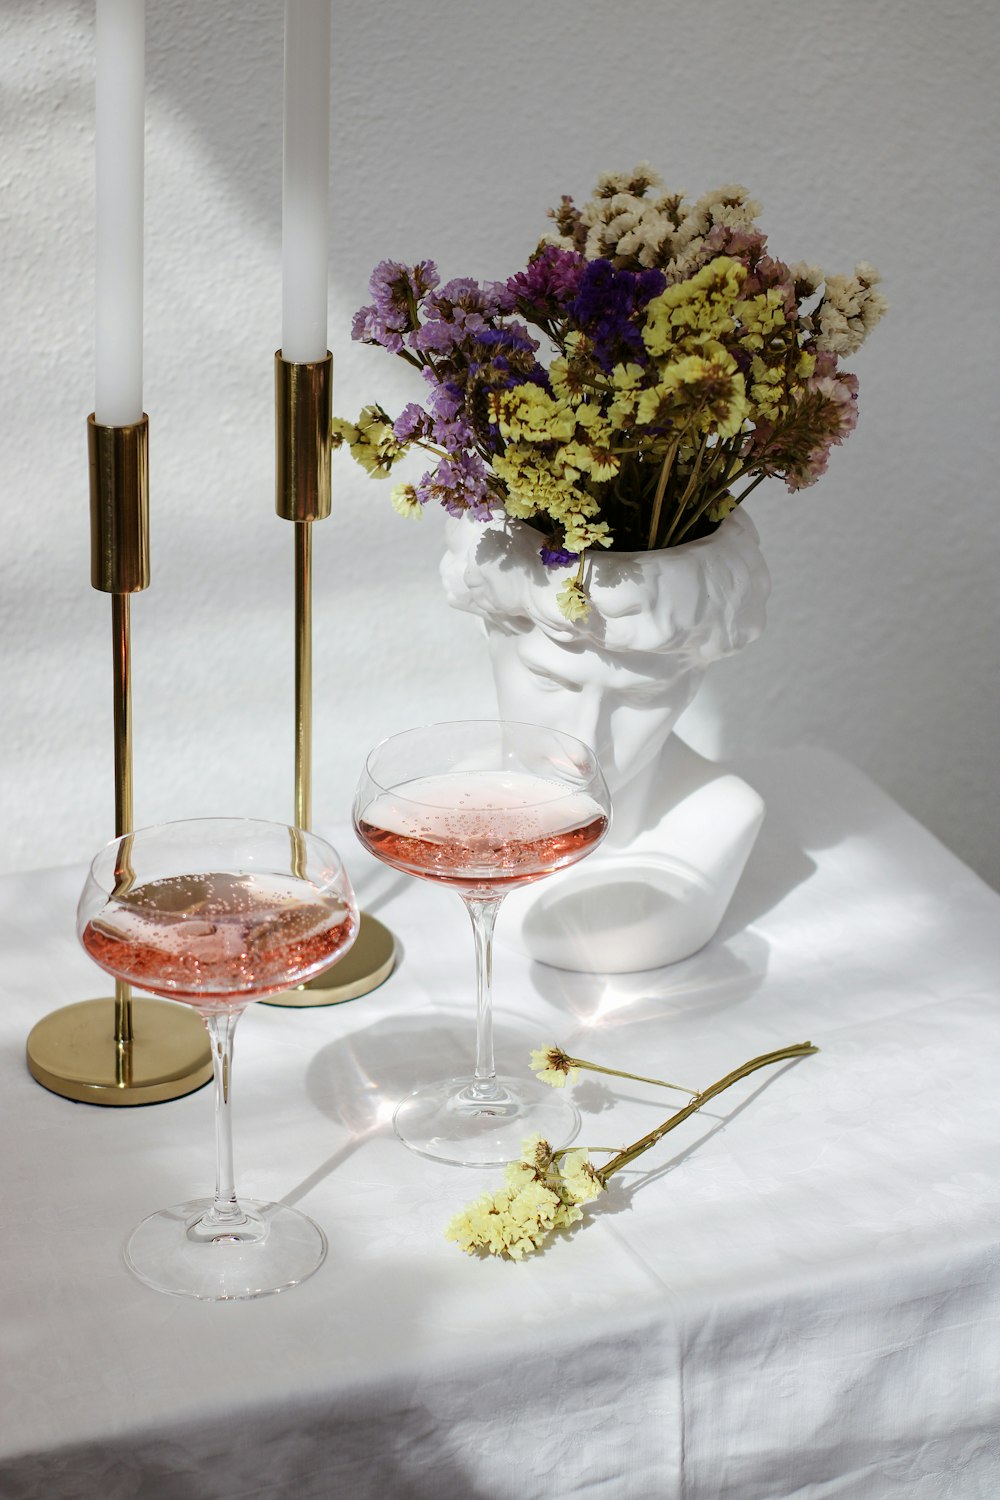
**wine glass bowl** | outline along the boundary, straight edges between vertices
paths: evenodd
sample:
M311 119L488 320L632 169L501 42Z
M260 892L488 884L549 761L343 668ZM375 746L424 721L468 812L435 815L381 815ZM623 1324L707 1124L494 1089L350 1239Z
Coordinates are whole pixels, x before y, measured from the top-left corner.
M210 1035L215 1075L217 1170L215 1199L196 1199L150 1216L134 1231L125 1249L126 1264L142 1280L158 1290L213 1300L258 1296L293 1286L317 1269L327 1253L325 1235L305 1215L284 1206L237 1198L234 1185L230 1115L233 1035L247 1005L301 983L330 966L349 949L358 928L358 910L350 882L336 851L318 836L284 825L244 819L197 819L139 830L112 841L93 860L76 914L78 934L87 953L113 977L198 1010Z
M537 1131L557 1147L566 1144L579 1125L574 1107L531 1077L498 1077L492 1057L492 930L505 893L528 884L584 858L602 840L610 824L610 798L595 754L578 740L549 728L498 721L468 721L415 728L382 742L368 756L354 803L354 827L366 849L397 870L455 889L465 902L474 929L477 963L477 1057L474 1075L424 1087L397 1106L393 1128L408 1147L436 1159L467 1165L496 1165L517 1158L523 1137Z
M168 999L184 1000L200 1009L232 1007L271 996L328 968L348 948L357 924L356 911L340 890L342 867L318 858L318 840L294 828L257 823L270 847L252 847L245 820L213 819L165 825L119 838L95 856L80 905L80 939L91 958L116 977ZM232 869L183 869L185 861L209 865L228 852ZM197 826L201 859L184 845L185 830Z

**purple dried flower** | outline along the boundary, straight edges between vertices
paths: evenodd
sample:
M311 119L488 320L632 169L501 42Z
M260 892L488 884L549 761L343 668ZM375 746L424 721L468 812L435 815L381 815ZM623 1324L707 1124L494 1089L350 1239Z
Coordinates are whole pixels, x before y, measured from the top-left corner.
M419 307L438 282L438 274L433 262L423 261L412 267L388 260L377 265L370 278L369 290L374 299L374 303L359 309L352 322L352 338L358 341L380 345L391 352L400 352L403 347L403 336L419 326Z
M461 385L453 381L440 379L436 372L428 368L423 371L424 377L431 389L428 400L436 422L453 420L460 415L464 406L464 392Z
M465 418L460 416L452 420L436 422L433 435L436 442L450 452L473 448L476 444L476 434L474 428Z
M463 326L481 327L485 319L494 318L512 310L513 301L504 283L496 282L477 283L473 278L454 278L438 290L427 301L427 316L436 316L457 322Z
M642 336L643 319L640 315L650 300L665 288L665 277L659 269L650 269L637 273L617 268L607 259L595 259L587 263L577 294L566 310L575 323L592 341L594 359L608 372L617 364L631 361L646 364L648 360Z
M476 453L458 453L441 460L435 470L424 475L416 488L417 497L423 503L433 500L441 504L452 515L470 514L477 520L485 521L491 518L494 510L494 503L487 484L487 469Z
M531 336L525 325L510 321L500 328L486 328L476 334L476 342L485 348L533 354L539 349L539 342Z
M393 433L398 442L407 443L421 437L426 437L430 435L432 424L431 416L416 403L408 403L393 424Z
M539 556L545 568L556 568L568 566L578 561L579 554L564 549L542 546L539 550Z
M440 381L435 372L427 368L424 373L430 387L428 404L433 415L433 439L450 451L473 447L475 443L475 434L465 415L466 396L464 386L454 381Z
M587 263L584 256L574 251L548 245L530 261L527 269L509 278L506 286L519 311L527 318L548 320L556 317L577 294Z
M352 321L352 340L378 345L396 354L403 349L402 329L406 326L405 321L398 318L392 323L374 304L360 308L356 313Z
M387 312L392 309L407 309L411 299L418 307L425 298L439 283L439 275L435 263L431 261L422 261L411 267L397 262L387 260L381 262L374 268L369 283L369 291L378 307Z
M410 335L409 341L410 347L419 352L445 354L450 353L461 339L463 330L459 325L436 318L428 321Z
M495 309L495 316L507 315L515 310L515 299L508 286L506 281L490 281L483 284L485 292Z

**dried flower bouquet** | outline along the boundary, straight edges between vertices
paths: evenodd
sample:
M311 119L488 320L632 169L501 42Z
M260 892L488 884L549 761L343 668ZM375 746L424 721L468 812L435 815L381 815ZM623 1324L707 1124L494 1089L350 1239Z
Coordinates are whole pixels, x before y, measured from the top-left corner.
M547 567L572 570L560 593L560 607L570 620L586 616L585 560L589 547L652 551L707 535L767 477L781 477L791 492L810 486L825 472L830 452L856 425L858 381L839 364L857 351L886 309L875 268L861 263L852 275L827 275L815 265L788 265L772 256L757 221L761 209L740 186L724 187L690 204L681 193L664 193L659 176L644 164L630 173L602 175L591 200L580 209L566 196L553 212L554 231L542 239L525 269L498 283L459 278L442 285L434 262L379 264L369 283L373 301L356 313L352 337L395 353L419 370L427 385L426 404L409 403L395 420L379 405L367 405L354 423L335 418L332 433L373 476L385 477L411 448L430 454L434 462L416 483L397 484L391 498L400 513L417 516L430 501L483 521L499 515L530 522L541 533L540 556ZM542 338L550 346L547 364L540 357Z

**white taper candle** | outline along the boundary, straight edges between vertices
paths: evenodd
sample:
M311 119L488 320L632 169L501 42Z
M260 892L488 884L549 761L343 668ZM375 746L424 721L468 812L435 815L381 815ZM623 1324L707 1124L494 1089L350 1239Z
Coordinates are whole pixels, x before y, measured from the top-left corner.
M282 355L287 361L302 363L324 359L327 349L331 0L286 0L285 17L282 279Z
M100 425L123 426L139 421L143 413L142 380L143 340L143 250L145 19L144 0L96 0L96 297L95 418Z

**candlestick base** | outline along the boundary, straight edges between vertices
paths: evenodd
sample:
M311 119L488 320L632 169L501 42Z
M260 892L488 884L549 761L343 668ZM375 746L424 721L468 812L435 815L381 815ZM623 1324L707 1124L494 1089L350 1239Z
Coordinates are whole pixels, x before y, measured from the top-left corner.
M395 939L390 931L374 917L361 912L359 933L348 953L331 968L305 984L270 998L261 1003L282 1007L299 1008L328 1006L360 998L378 988L390 975L395 967L397 955Z
M107 997L82 1001L51 1013L36 1024L27 1040L27 1066L38 1083L56 1094L75 1101L110 1106L127 1106L162 1102L192 1093L212 1079L212 1058L207 1032L197 1012L182 1004L132 996L135 1039L119 1046L116 1041L114 999Z

